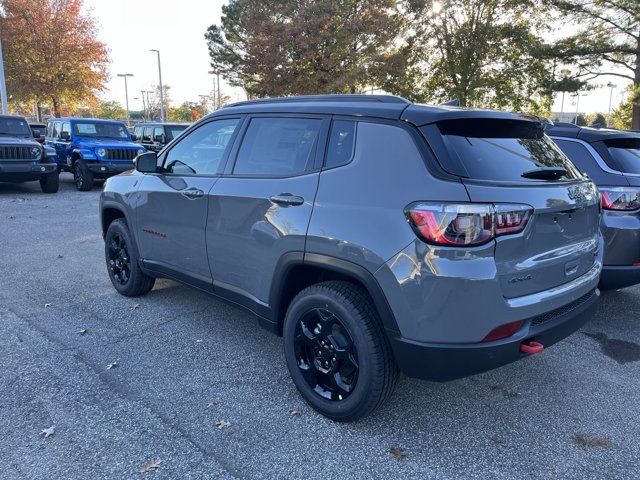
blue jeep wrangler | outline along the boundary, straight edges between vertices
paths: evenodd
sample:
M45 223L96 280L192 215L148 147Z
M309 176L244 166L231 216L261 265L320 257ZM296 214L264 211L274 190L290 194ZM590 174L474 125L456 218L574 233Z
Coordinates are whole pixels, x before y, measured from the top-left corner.
M58 191L59 183L59 175L56 163L56 153L52 148L41 146L36 139L25 118L18 116L0 116L0 182L22 182L39 180L43 193L54 193Z
M56 150L59 170L73 172L76 188L81 191L90 191L93 187L94 179L105 179L133 168L133 160L137 155L146 151L143 147L133 142L129 132L124 123L116 121L80 118L61 118L48 121L46 136L46 144L51 146Z

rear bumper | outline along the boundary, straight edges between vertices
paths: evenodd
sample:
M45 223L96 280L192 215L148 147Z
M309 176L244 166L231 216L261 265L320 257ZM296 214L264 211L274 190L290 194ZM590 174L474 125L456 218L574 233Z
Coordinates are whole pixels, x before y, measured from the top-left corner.
M408 376L427 380L443 382L472 375L493 369L526 357L530 355L520 351L520 345L526 341L534 340L547 347L554 344L568 336L583 326L595 314L600 294L596 288L570 304L547 313L527 320L517 333L511 337L493 342L464 344L426 343L413 341L399 337L391 338L392 346L396 360L401 370Z
M640 266L604 266L603 269L599 285L602 290L611 290L624 288L638 284L640 284Z
M94 176L98 178L106 178L134 169L134 162L127 162L125 163L110 164L108 163L85 163Z
M4 181L8 182L15 181L31 181L40 179L44 175L55 172L58 166L54 163L15 162L2 162L0 165L0 181Z

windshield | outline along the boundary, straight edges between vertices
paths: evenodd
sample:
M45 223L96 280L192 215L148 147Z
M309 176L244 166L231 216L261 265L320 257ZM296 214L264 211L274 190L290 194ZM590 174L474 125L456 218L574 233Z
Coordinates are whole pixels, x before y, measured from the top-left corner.
M640 174L640 138L636 139L624 139L608 140L606 143L610 153L617 165L618 169L624 173L636 174Z
M16 118L0 117L0 135L13 136L32 136L32 133L26 121L20 118Z
M187 127L186 125L182 126L170 126L165 129L167 137L167 141L172 140L182 133Z
M485 119L481 120L464 120L439 122L438 126L452 160L463 167L450 169L443 165L449 172L465 171L468 178L483 180L503 181L536 182L555 180L565 181L581 178L581 174L566 156L543 131L541 126L535 123L522 121ZM537 171L560 169L561 173L553 177L547 177Z
M120 140L129 140L130 138L129 132L124 124L118 123L88 122L76 122L74 125L74 134L77 136L96 138L110 138Z

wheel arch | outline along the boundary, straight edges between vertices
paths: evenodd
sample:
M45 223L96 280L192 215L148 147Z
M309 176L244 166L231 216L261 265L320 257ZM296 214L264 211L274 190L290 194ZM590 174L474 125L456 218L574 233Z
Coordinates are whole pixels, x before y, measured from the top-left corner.
M272 311L273 327L278 334L282 334L282 328L285 314L291 301L301 290L313 284L329 280L342 280L360 285L369 295L382 321L384 329L388 332L399 332L398 325L381 287L373 275L363 267L352 262L327 255L298 252L290 252L282 256L276 268L271 287L269 301Z
M100 215L102 234L103 238L105 238L109 225L115 220L122 217L131 229L132 225L129 221L126 211L122 206L114 202L103 202L101 210Z

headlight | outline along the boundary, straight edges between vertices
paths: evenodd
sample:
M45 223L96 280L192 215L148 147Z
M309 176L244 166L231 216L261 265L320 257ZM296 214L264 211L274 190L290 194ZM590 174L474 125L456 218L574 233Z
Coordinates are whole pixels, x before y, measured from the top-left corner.
M107 153L105 149L103 148L97 149L97 154L102 157L106 157Z
M140 155L146 152L145 151L144 149L140 149L137 151L137 155Z
M31 152L32 157L35 159L39 158L41 155L41 149L38 147L32 147Z

